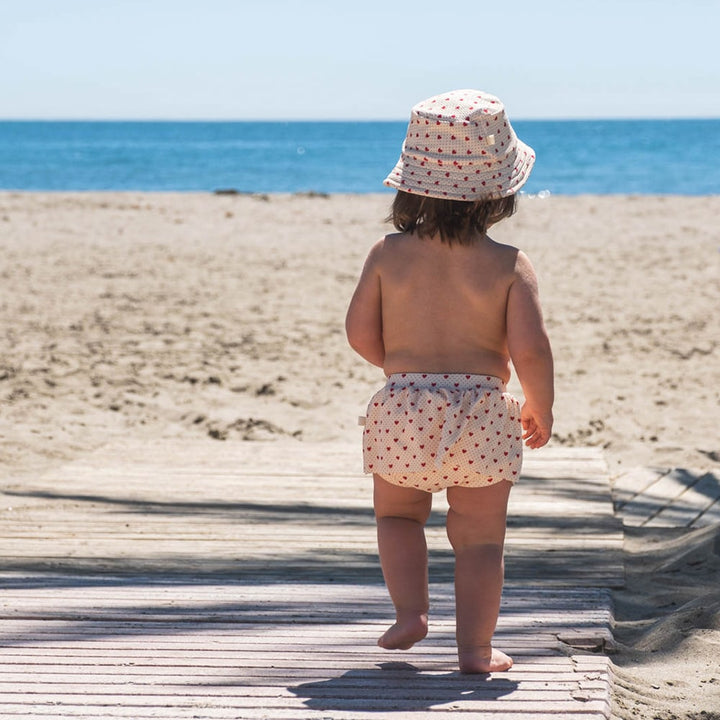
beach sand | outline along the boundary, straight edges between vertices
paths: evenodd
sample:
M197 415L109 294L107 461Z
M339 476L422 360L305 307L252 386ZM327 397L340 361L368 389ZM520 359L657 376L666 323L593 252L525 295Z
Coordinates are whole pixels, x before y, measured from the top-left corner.
M298 441L359 439L356 421L370 394L382 384L382 373L355 356L345 343L344 312L368 248L389 228L383 222L392 196L236 195L109 193L63 194L0 192L2 347L0 351L1 454L5 478L22 479L124 436L206 438L209 443L296 437ZM490 233L496 240L516 244L528 253L538 273L546 319L556 358L557 394L554 444L602 446L613 474L638 466L676 467L720 476L720 396L720 197L521 197L518 214ZM699 532L631 530L627 536L628 586L616 595L619 641L617 714L623 718L691 718L720 707L720 595L716 528Z

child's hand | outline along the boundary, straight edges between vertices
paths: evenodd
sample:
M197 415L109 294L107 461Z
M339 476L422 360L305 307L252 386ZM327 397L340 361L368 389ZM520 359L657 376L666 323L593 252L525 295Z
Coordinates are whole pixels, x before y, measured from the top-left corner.
M527 447L534 449L542 447L549 441L551 434L553 422L552 412L548 411L541 413L536 411L526 403L522 406L521 415L521 421L524 432L523 438Z

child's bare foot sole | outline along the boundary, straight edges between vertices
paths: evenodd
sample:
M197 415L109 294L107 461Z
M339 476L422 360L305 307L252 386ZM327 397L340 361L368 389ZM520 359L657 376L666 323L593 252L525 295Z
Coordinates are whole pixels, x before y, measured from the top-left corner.
M399 620L386 631L379 639L377 644L382 648L389 650L406 650L412 647L413 645L426 637L428 629L427 615L419 615Z
M480 646L473 648L459 650L458 653L460 672L468 674L473 674L499 672L507 670L511 668L513 664L513 660L507 655L501 651L489 646Z

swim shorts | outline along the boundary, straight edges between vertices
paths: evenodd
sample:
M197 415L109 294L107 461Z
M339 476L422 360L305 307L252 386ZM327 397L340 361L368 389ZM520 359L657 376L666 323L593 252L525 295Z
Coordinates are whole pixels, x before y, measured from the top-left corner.
M506 480L514 483L518 478L522 461L522 436L519 401L506 391L505 383L498 377L468 374L399 373L391 375L382 389L374 395L368 406L363 437L364 473L376 473L392 484L434 492L453 486L484 487Z

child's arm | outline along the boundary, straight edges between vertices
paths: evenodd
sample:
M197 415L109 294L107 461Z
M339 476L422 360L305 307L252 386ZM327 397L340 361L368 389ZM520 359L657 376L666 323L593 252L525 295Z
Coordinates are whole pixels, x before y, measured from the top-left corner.
M521 417L526 445L531 448L537 448L546 444L550 438L553 423L552 408L554 398L553 379L553 360L549 340L545 330L539 298L536 275L528 258L520 251L515 268L515 278L509 290L507 309L507 339L509 352L525 396Z
M370 251L357 286L349 306L346 318L346 332L349 343L354 350L369 362L383 368L385 354L382 331L381 293L379 267L379 259L384 241L380 240Z

